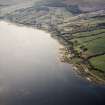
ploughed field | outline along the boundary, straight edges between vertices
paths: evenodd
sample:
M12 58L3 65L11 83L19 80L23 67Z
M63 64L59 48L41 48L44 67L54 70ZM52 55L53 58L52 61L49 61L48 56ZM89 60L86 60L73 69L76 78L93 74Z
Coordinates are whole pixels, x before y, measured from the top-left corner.
M96 82L96 80L105 82L105 34L105 10L101 10L85 12L81 10L80 9L78 5L74 5L66 4L64 2L55 1L48 0L46 3L46 1L40 2L22 4L18 4L14 6L10 6L2 8L0 12L0 18L6 20L8 20L15 23L29 26L44 30L51 33L53 37L59 40L65 47L62 52L63 52L61 59L64 62L72 63L80 69L80 71L85 72L84 74L87 75L91 75L91 78L94 77Z

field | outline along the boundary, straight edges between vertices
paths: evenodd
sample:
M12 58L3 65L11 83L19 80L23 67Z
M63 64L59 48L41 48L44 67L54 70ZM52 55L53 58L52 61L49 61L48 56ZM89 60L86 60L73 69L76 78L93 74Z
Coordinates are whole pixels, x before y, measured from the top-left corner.
M101 72L105 72L105 55L101 55L103 56L98 56L90 59L90 63L97 69L103 71Z

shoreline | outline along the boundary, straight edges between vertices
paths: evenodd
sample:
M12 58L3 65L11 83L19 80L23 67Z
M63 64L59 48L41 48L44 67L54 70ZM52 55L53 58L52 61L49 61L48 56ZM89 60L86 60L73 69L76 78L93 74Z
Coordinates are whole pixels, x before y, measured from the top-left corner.
M81 59L81 56L80 58L75 56L77 56L75 53L75 49L73 47L73 42L67 40L65 36L66 35L62 36L60 31L56 29L52 28L54 30L44 29L43 27L39 27L38 25L38 27L34 25L21 23L5 19L3 20L4 19L0 19L0 21L5 21L9 23L15 24L15 25L28 27L41 30L51 34L51 37L58 41L61 45L62 44L67 51L66 53L66 60L68 61L63 60L65 61L62 61L70 64L73 64L73 68L78 74L79 72L79 75L90 82L92 82L96 84L100 84L103 85L105 84L105 80L98 76L93 73L90 68L92 67L90 66L88 62L87 64L81 63L84 62L84 59ZM77 63L71 60L78 58L83 61L81 62L81 61ZM64 57L65 55L65 54L63 55ZM87 62L86 60L85 62Z

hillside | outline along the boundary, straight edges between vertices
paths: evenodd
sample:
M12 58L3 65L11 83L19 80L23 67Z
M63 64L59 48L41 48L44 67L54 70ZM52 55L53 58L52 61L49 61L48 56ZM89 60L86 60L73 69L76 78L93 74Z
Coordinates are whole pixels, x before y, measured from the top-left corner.
M105 1L103 0L63 0L66 2L64 3L71 4L78 4L80 8L84 11L93 11L101 9L105 9Z

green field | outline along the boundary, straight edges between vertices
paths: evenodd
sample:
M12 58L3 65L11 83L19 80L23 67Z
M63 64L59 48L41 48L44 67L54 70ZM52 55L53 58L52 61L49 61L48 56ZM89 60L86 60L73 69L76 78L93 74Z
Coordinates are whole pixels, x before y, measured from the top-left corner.
M85 47L83 48L86 48L88 53L93 55L99 53L105 52L105 29L99 29L101 30L96 30L88 32L77 33L73 35L73 39L71 40L74 44L74 48L76 49L80 49L82 45L83 46Z
M89 69L91 72L92 73L100 78L104 80L105 80L105 27L103 26L104 27L97 26L99 27L96 27L98 23L102 23L104 24L105 20L105 16L104 19L100 20L97 18L93 19L89 19L96 25L93 26L93 30L89 30L91 29L91 25L90 23L90 27L86 28L88 29L84 31L80 29L78 33L78 30L77 33L75 28L75 32L72 34L72 38L70 40L73 44L73 48L76 52L76 54L78 54L80 58L85 59L85 62L87 59ZM73 60L76 64L78 62L76 62ZM81 62L80 63L81 65Z
M91 65L97 69L101 70L105 72L105 55L103 55L101 56L95 57L91 59L90 60Z

